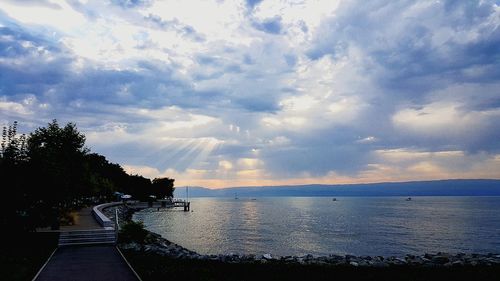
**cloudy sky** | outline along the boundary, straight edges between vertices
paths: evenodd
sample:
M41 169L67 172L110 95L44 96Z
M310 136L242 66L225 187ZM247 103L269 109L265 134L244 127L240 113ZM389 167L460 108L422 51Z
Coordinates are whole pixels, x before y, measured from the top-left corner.
M415 1L253 0L241 1L65 0L0 0L0 123L4 126L18 119L21 131L29 132L55 118L61 123L74 122L87 137L87 144L92 150L121 165L129 172L151 177L165 176L174 177L177 185L199 185L210 187L253 185L372 182L461 178L500 178L500 1Z

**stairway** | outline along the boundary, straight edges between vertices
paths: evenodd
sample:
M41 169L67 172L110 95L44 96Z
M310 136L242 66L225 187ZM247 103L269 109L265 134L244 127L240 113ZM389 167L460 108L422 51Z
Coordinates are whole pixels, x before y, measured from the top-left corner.
M114 229L94 229L92 230L78 230L61 232L59 239L59 246L80 245L103 244L116 244L116 235Z

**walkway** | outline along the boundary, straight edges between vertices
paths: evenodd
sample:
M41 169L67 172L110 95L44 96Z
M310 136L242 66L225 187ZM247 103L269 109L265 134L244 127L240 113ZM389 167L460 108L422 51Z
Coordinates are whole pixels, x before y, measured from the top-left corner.
M125 281L137 281L139 280L120 253L114 245L90 245L86 246L62 246L58 248L45 266L36 278L35 281L65 281L69 280L74 281L86 280L97 281L112 281L116 280ZM74 225L70 226L61 226L59 230L63 232L70 231L104 229L94 218L92 214L92 208L84 208L78 212Z
M60 230L53 230L49 228L51 227L39 228L36 230L39 232L52 232L69 231L80 230L101 229L103 228L94 218L92 214L92 207L88 207L80 210L75 214L75 218L74 225L60 226Z
M92 207L88 207L80 210L75 218L75 224L71 226L61 226L59 231L87 230L92 229L99 229L103 227L97 222L93 216L92 211Z
M59 247L48 263L40 274L35 280L38 281L65 281L69 280L74 281L90 281L112 281L116 280L125 281L137 281L139 280L128 266L118 251L115 246L73 246L69 247Z

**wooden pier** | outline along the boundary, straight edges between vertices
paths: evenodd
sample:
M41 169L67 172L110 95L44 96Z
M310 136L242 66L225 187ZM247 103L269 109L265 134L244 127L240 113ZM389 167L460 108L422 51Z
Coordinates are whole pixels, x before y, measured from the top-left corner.
M190 202L188 201L181 200L179 201L174 201L173 204L174 206L172 207L182 207L184 211L189 212L190 210Z
M149 208L183 208L183 211L188 212L190 211L190 201L182 200L173 200L161 199L154 202L149 202L147 203ZM137 203L140 204L142 203Z

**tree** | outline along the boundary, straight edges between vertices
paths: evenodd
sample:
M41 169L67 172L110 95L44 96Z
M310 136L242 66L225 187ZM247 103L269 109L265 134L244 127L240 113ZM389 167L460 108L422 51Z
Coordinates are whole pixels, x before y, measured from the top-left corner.
M68 123L62 128L55 119L45 127L38 128L27 137L17 133L17 121L7 127L3 127L0 154L0 186L2 194L6 198L0 206L0 228L12 230L33 230L37 227L51 225L58 226L58 222L67 212L80 207L87 203L94 203L112 199L115 191L121 191L132 195L135 199L146 200L151 193L160 197L173 196L173 179L165 178L155 179L154 186L150 179L137 175L128 175L119 164L110 163L104 156L95 153L91 153L85 145L85 135L80 133L74 123Z
M17 132L17 128L18 122L14 120L13 124L6 127L4 125L2 132L2 138L1 145L0 158L2 162L10 162L14 163L26 160L26 134L18 135Z
M84 161L84 157L88 150L85 146L85 136L78 131L75 124L69 123L61 128L55 119L48 126L39 128L29 135L27 154L30 160L30 169L32 180L30 184L31 193L36 204L34 205L38 212L45 215L57 224L59 217L73 207L75 202L81 197L89 194L86 178ZM42 224L47 222L40 218Z
M27 194L26 185L27 176L26 137L24 134L18 136L17 129L17 121L14 121L13 124L3 128L0 155L0 183L2 195L5 199L0 206L0 228L4 229L6 227L12 230L25 230L29 229L27 221L27 215L26 210L30 204Z
M152 194L159 198L169 197L173 197L173 193L175 189L174 184L175 179L171 179L167 177L163 178L157 178L153 179L152 184Z

